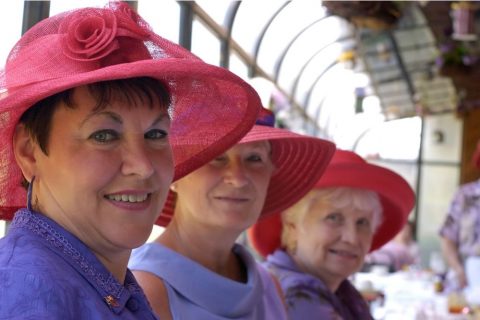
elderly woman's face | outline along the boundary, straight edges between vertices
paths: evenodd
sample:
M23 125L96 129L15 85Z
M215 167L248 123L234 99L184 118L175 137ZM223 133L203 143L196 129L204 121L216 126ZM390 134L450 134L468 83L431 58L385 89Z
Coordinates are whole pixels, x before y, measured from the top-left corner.
M35 177L33 192L33 205L46 215L52 218L73 233L95 251L117 252L122 249L130 249L141 245L148 237L155 221L161 210L173 177L173 164L172 153L168 138L170 123L166 107L154 103L152 108L145 106L128 106L123 102L114 99L104 109L93 111L96 102L85 87L75 89L73 97L75 108L70 108L60 105L53 115L48 146L48 155L44 154L37 144L33 144L35 161L32 173Z
M274 169L270 156L271 148L267 141L236 144L226 152L199 169L174 183L173 187L177 193L176 214L178 212L189 217L186 221L190 221L195 223L200 222L230 230L234 229L241 232L253 224L258 218L264 204L271 176Z
M373 234L372 220L373 212L369 211L363 211L353 208L338 209L325 202L318 202L313 204L310 210L296 228L296 250L294 258L303 271L311 274L323 280L330 287L331 283L338 284L352 274L360 269L371 245Z

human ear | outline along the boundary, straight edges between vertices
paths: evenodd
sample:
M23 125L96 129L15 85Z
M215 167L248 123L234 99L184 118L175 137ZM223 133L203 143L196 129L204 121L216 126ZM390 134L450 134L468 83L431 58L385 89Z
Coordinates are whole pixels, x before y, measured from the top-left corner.
M31 135L26 128L24 124L17 124L14 134L13 139L13 149L16 161L21 170L23 175L28 182L31 182L33 177L35 176L36 167L35 150L36 144Z
M292 222L284 222L283 226L286 230L288 236L286 237L285 242L286 248L288 253L293 254L295 253L297 245L298 232L296 224Z

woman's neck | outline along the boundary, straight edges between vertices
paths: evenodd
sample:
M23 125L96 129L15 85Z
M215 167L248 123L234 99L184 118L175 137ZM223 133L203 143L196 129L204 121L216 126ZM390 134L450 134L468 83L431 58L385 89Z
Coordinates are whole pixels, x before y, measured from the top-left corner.
M130 255L131 251L119 253L120 254L110 254L107 256L100 253L92 250L94 254L105 267L115 278L120 284L124 285L126 275L128 262Z
M232 250L237 236L229 234L223 230L216 232L210 228L203 228L199 225L192 227L182 224L181 226L173 219L165 230L155 241L200 264L211 271L228 278L236 281L245 282L246 278L246 273L243 264L237 256Z

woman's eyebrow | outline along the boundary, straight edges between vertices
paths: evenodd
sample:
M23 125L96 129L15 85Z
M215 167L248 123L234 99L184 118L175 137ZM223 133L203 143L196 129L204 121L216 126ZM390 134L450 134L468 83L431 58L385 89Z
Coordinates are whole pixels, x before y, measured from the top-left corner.
M163 121L165 121L165 118L167 118L167 120L170 120L170 118L168 114L169 113L161 113L152 123L152 125L155 125Z
M123 124L123 120L121 116L116 113L111 111L102 110L100 111L95 111L88 114L86 118L80 123L80 127L84 125L87 121L94 117L99 116L103 116L107 117L120 124ZM170 118L167 113L162 113L156 118L155 118L151 125L155 125L163 121L167 118L169 120Z
M80 127L82 126L88 121L92 118L98 116L103 116L107 117L120 124L123 124L123 121L121 117L117 114L111 111L108 111L102 110L100 111L95 111L88 114L86 118L80 123Z

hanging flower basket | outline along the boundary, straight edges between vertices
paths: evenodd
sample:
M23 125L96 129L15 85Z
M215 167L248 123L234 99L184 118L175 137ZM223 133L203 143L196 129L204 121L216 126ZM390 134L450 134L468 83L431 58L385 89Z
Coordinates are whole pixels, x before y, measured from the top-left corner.
M436 64L439 69L440 74L450 76L460 73L464 74L470 72L473 68L477 66L479 59L479 53L475 44L470 44L463 42L452 40L447 40L442 43L439 48L440 53L436 60Z
M403 4L401 2L391 1L323 1L322 3L327 9L330 14L342 17L354 24L356 27L373 29L378 30L382 30L391 28L395 25L402 15Z

